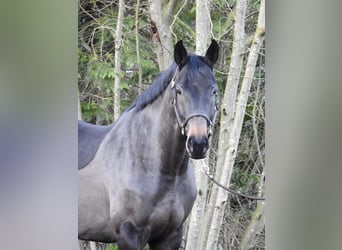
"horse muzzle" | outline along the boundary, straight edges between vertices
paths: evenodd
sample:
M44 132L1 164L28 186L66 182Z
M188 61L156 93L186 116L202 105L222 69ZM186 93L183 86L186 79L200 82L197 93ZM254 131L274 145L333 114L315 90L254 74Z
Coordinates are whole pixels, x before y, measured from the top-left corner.
M192 159L202 159L206 157L209 149L209 133L210 129L208 125L207 119L206 119L201 116L197 116L199 117L194 117L190 119L185 128L187 137L186 144L186 149L189 155Z
M201 138L193 137L189 137L187 138L186 147L187 151L192 159L202 159L206 157L209 148L208 137L199 137Z

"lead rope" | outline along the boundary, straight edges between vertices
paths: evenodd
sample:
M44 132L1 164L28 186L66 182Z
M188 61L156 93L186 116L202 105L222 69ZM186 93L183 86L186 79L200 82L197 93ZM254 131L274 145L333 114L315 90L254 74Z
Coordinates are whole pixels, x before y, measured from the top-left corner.
M246 198L256 200L265 200L265 198L263 197L251 196L239 193L238 191L233 190L228 187L226 187L214 179L214 176L211 174L208 166L202 166L201 168L201 172L205 174L208 178L210 180L218 186L227 191L235 195L237 195Z

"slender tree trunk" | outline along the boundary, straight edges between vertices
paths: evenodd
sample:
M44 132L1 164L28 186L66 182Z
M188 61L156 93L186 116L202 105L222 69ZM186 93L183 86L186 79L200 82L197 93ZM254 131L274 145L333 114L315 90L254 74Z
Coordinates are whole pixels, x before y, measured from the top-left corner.
M115 120L119 117L120 113L120 80L121 64L120 51L122 44L122 28L123 24L124 4L124 0L119 0L119 4L118 15L116 31L115 42L115 72L114 93L114 120Z
M140 59L140 55L139 36L139 16L140 0L137 0L136 5L136 13L135 24L136 42L136 50L138 73L138 95L140 95L142 90L142 68Z
M265 205L265 201L258 201L257 206L257 207L253 213L251 220L243 236L239 245L239 250L245 250L252 248L255 244L255 240L257 235L261 232L264 227L265 223L265 217L264 213ZM264 177L265 172L263 172L260 179L258 195L261 196L263 195Z
M206 167L208 164L208 160L207 158L203 160L193 161L194 166L196 183L197 187L197 195L195 203L191 212L191 216L189 218L189 227L187 235L186 246L185 250L195 250L199 249L200 240L200 236L202 223L202 219L204 215L205 206L206 202L207 186L208 185L206 176L201 172L202 167Z
M197 187L197 197L194 206L192 210L190 219L189 224L189 229L187 237L186 250L198 250L200 246L200 238L202 222L202 218L204 217L204 214L206 202L208 181L206 176L202 173L201 169L205 169L208 165L208 159L198 161L193 161L194 168ZM208 1L206 0L197 0L196 3L196 54L200 55L204 55L208 47L209 36L210 34L209 16Z
M82 240L78 240L79 248L79 250L85 250L84 243Z
M78 92L78 120L82 120L81 106L80 101L80 97Z
M257 207L253 213L251 221L246 230L244 235L243 235L242 239L238 248L240 250L246 250L250 249L255 245L254 242L255 239L257 234L261 231L265 223L264 220L264 215L265 201L259 201Z
M221 114L218 149L215 176L215 180L220 180L223 172L225 169L224 163L228 146L229 134L231 130L233 123L237 93L242 66L244 49L244 41L245 19L247 4L247 0L241 0L236 2L235 13L235 21L234 30L233 47L226 86L220 109ZM219 229L220 221L214 223L213 216L216 210L223 209L225 205L225 202L216 206L217 195L220 188L215 185L212 188L204 222L204 230L200 250L210 249L208 247L213 239L218 235ZM220 183L226 183L226 181Z
M211 37L210 22L210 15L209 6L208 8L209 1L207 0L196 0L196 54L205 56L204 55L208 47L209 41L210 35Z
M250 249L254 245L253 243L255 239L257 234L260 233L264 226L265 225L264 216L265 201L259 201L256 209L253 213L252 218L243 236L238 249L241 250ZM250 68L254 66L254 70L257 59L257 56L263 41L264 36L265 32L265 0L261 0L259 15L257 27L253 41L253 42L248 60L247 67L250 66ZM261 176L260 182L258 190L259 196L261 196L264 182L264 171ZM262 155L260 158L261 164L264 164L262 160ZM249 72L249 76L253 74L254 72ZM259 154L261 155L259 147L258 149ZM247 75L247 69L245 75ZM258 147L258 141L257 145Z
M163 1L157 0L149 0L149 6L151 18L157 29L156 35L154 33L153 41L155 42L157 49L157 55L160 69L162 70L169 66L173 61L173 45L172 36L170 28L173 18L173 14L178 1L179 0L170 0L164 4Z
M242 83L235 111L235 115L228 142L228 150L225 156L223 167L224 166L220 180L220 182L226 186L230 185L230 179L235 159L244 116L250 88L254 75L258 54L264 38L265 30L265 2L262 0L261 2L258 23L255 34L254 40L249 53L244 77ZM221 189L219 189L217 195L213 217L207 243L207 249L216 249L219 231L223 216L224 210L224 206L228 196L228 193ZM245 15L246 1L238 1L238 4L241 3L241 10L244 9L243 18ZM237 12L239 12L240 6L237 6Z
M90 250L97 250L96 242L90 241L89 240Z

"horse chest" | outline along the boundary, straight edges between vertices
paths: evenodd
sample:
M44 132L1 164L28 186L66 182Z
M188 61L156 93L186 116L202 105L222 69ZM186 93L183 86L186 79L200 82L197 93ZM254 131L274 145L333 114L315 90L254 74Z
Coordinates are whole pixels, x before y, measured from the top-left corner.
M111 202L111 218L112 224L117 228L128 221L134 225L137 229L142 231L145 236L150 240L162 238L170 234L179 228L189 214L196 196L196 188L192 168L189 168L185 173L176 177L172 177L159 175L147 175L146 173L137 171L131 172L127 179L121 179L122 183L116 185L117 188L110 192L116 196L111 200L120 202Z
M149 201L149 204L154 204L150 206L147 213L149 217L149 225L152 231L151 235L166 234L171 231L175 230L180 227L189 214L190 212L196 197L196 187L194 178L193 173L190 167L187 172L182 176L177 178L174 188L169 189L163 191L158 194L158 201L154 203Z
M186 217L185 212L185 205L182 201L179 194L175 193L169 193L159 202L157 204L153 210L152 209L149 218L149 223L151 227L152 234L157 235L156 231L160 233L174 230L180 226L185 218Z

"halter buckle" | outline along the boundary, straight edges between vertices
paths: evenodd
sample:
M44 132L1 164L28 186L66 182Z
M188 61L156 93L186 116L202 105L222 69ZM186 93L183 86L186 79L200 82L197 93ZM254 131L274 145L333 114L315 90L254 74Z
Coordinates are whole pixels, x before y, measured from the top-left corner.
M175 85L175 79L173 78L171 82L171 89L173 89Z

